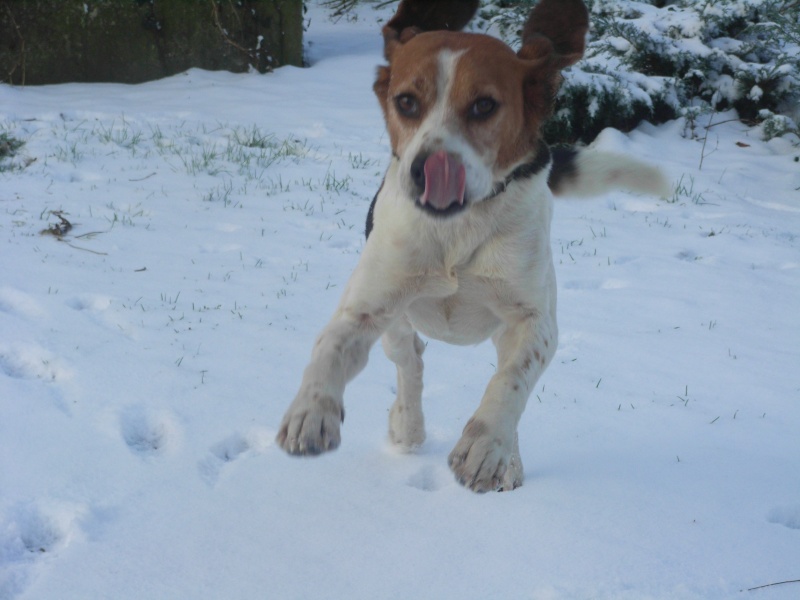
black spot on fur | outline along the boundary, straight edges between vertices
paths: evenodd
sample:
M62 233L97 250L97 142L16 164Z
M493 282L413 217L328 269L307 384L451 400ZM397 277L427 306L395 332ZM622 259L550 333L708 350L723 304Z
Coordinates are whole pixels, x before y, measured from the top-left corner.
M516 168L507 179L507 183L517 180L526 179L534 176L547 167L551 160L551 153L550 149L546 143L541 142L535 159Z
M374 225L374 211L377 199L379 194L383 187L384 183L383 180L371 203L367 213L365 229L365 237L368 239Z
M532 161L523 164L516 168L503 182L495 183L490 199L504 192L509 184L515 181L527 179L536 175L548 166L551 160L551 153L550 149L546 143L541 140L536 156Z
M577 170L576 159L579 152L571 147L552 148L553 164L548 181L548 185L553 192L557 192L561 188L565 181L576 178Z

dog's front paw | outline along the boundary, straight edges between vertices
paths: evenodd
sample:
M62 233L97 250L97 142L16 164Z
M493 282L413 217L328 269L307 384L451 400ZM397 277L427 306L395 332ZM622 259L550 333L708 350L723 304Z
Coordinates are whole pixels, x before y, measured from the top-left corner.
M521 486L523 478L523 470L514 434L509 439L482 420L473 418L468 422L460 439L449 456L449 465L459 483L472 490L479 493L490 491L509 491Z
M344 419L344 409L342 403L331 397L314 394L311 400L305 400L300 394L294 401L287 411L284 417L275 441L288 453L292 455L317 455L327 451L335 450L340 445L340 425Z

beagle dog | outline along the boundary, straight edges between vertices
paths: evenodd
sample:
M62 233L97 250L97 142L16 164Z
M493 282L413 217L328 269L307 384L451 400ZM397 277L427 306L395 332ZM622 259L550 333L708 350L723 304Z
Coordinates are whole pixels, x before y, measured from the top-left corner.
M523 483L523 470L516 429L531 391L557 348L556 285L550 238L553 195L597 195L616 188L667 195L667 183L657 169L623 156L588 149L549 150L539 131L551 113L562 70L582 58L589 17L582 0L541 0L531 12L522 32L522 47L517 53L494 37L460 31L476 12L479 0L402 0L394 17L382 28L388 65L379 67L374 88L386 122L393 154L383 182L368 212L366 245L333 316L318 338L298 391L281 424L275 441L291 455L316 455L339 447L345 385L365 367L370 349L378 339L397 368L397 395L389 415L389 440L399 448L411 452L426 440L422 404L424 344L417 333L457 345L472 345L491 338L497 350L497 369L449 457L449 465L459 482L473 491L512 490Z

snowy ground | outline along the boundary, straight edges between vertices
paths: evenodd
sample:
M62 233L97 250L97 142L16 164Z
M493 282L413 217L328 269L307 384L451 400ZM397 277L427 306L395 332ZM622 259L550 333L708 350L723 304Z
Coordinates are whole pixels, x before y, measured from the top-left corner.
M348 411L340 450L315 460L290 459L272 441L311 349L363 247L363 220L388 158L388 143L370 85L382 51L374 16L334 25L312 10L310 69L285 68L266 76L195 71L144 85L65 85L23 89L0 86L0 130L26 141L15 170L0 172L0 599L285 598L631 598L798 598L799 583L740 590L800 578L800 153L788 140L761 141L757 132L718 114L705 143L686 134L684 122L601 135L600 145L660 162L677 185L670 201L619 194L592 201L558 201L553 230L559 287L561 344L555 359L531 399L519 430L527 483L514 493L473 495L454 482L445 461L493 371L493 347L455 348L431 341L426 356L427 443L418 455L396 455L385 442L386 418L393 396L394 368L376 348L370 364L345 394ZM52 234L60 215L74 227L60 238Z

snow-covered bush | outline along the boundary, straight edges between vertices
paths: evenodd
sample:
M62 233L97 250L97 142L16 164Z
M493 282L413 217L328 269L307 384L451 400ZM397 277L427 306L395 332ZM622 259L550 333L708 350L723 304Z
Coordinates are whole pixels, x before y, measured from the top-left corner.
M608 125L627 131L643 120L658 123L683 115L694 117L703 112L735 108L742 120L762 123L762 131L766 137L800 132L800 2L793 0L586 0L591 16L590 40L584 60L565 73L565 81L558 95L556 112L545 134L551 142L589 141ZM479 26L496 29L512 44L534 0L510 1L498 0L483 7Z

